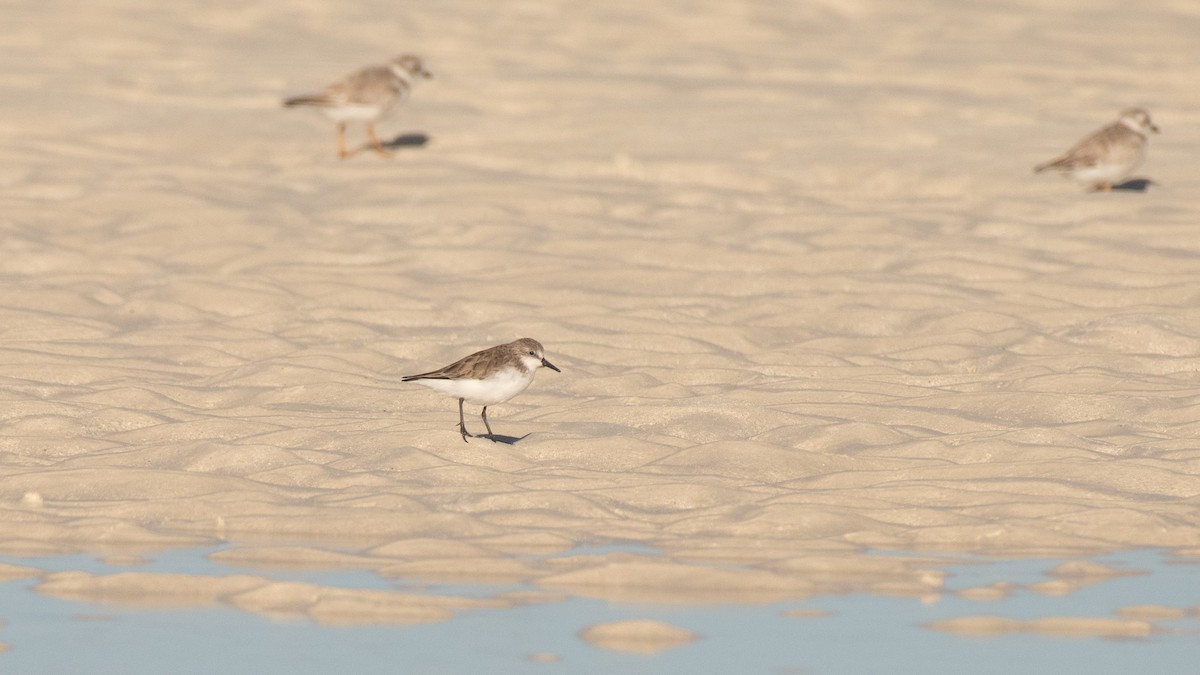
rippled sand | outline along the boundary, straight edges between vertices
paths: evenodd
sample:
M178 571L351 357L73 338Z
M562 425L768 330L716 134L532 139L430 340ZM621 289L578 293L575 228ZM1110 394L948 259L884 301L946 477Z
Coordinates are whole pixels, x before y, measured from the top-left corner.
M919 596L940 591L941 576L918 557L863 557L864 548L1041 556L1147 546L1200 548L1200 238L1195 41L1200 11L1185 2L1146 8L1116 1L904 4L867 1L701 3L253 3L229 9L199 2L154 9L126 0L61 12L54 2L14 7L0 46L0 224L0 530L0 553L17 554L114 553L234 541L233 558L260 564L367 567L393 577L536 582L553 591L619 599L757 601L852 589ZM404 140L395 158L335 159L332 125L279 102L402 50L420 53L433 73L381 135ZM528 392L489 411L496 432L523 438L514 445L460 441L454 401L398 378L523 335L539 339L562 374L543 371ZM1147 105L1162 129L1138 175L1149 188L1094 195L1030 169L1131 105ZM596 553L544 557L610 541L646 543L664 554ZM946 628L962 633L1038 630L984 619ZM1095 634L1129 635L1137 618L1092 627ZM338 596L329 618L376 601ZM61 593L91 580L59 576Z

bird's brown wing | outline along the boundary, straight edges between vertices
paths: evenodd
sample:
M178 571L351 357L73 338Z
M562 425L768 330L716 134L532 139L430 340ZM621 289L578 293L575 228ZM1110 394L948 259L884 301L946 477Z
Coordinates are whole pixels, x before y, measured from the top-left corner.
M363 105L384 105L401 92L405 85L399 81L387 66L370 66L361 69L332 84L319 93L300 96L285 100L285 106L306 105L320 107L331 107L356 104Z
M393 72L387 66L371 66L355 72L326 89L324 96L341 104L384 105L401 92L404 83L398 80Z
M1140 150L1140 140L1134 132L1118 124L1114 124L1102 128L1082 139L1061 156L1034 168L1037 173L1048 169L1065 170L1096 166L1103 163L1120 161L1126 158L1130 158Z
M472 376L470 374L489 370L503 355L503 351L497 347L493 347L472 354L442 368L422 374L406 376L401 381L410 381L420 379L459 379Z

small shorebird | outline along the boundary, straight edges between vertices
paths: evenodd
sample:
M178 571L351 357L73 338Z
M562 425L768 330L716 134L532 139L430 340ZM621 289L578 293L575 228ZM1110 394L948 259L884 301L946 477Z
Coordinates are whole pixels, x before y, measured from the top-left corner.
M1118 120L1090 134L1071 147L1064 155L1037 166L1034 171L1039 173L1048 170L1057 171L1075 180L1092 186L1093 191L1111 191L1114 184L1126 177L1143 161L1149 133L1159 133L1158 127L1152 122L1148 112L1141 108L1133 108L1122 112Z
M522 338L510 343L499 345L474 353L440 369L425 373L402 377L403 382L413 381L458 399L460 416L460 432L464 441L475 436L466 430L463 409L464 402L483 406L482 418L491 441L496 442L486 414L488 406L505 402L526 389L533 381L537 368L544 366L558 372L562 371L545 359L543 346L532 338Z
M318 93L288 98L283 102L286 107L309 106L318 108L336 123L339 157L344 159L354 153L345 148L345 128L348 121L364 121L371 144L377 153L383 156L392 155L381 144L374 131L374 122L391 112L407 98L417 79L432 77L431 73L424 69L421 59L414 55L406 54L395 58L385 64L365 67L350 74Z

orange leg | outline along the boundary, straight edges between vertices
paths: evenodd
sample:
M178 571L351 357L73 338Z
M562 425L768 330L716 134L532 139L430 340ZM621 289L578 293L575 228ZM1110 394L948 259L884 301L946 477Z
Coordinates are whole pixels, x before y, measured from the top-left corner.
M337 132L338 152L339 158L344 159L352 155L353 151L347 151L345 144L345 123L340 121L337 125Z
M372 145L377 153L385 157L390 157L394 154L386 150L378 139L373 128L373 123L369 122L366 125L369 138Z

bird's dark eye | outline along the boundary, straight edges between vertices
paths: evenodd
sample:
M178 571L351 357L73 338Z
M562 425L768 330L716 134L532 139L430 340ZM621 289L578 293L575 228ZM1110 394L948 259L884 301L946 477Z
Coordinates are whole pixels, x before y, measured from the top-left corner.
M536 356L535 352L530 350L529 355L534 356Z

